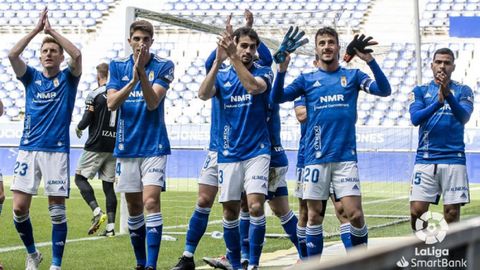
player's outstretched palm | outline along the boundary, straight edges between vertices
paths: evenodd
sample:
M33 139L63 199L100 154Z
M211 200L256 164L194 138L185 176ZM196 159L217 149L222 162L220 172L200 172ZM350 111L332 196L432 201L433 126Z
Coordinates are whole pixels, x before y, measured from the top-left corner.
M45 14L44 21L44 33L47 34L51 34L52 30L53 30L48 18L48 14Z
M217 44L224 49L228 57L231 58L236 56L236 46L234 42L233 41L233 37L232 39L231 35L226 32L224 32L221 37L219 37Z
M244 14L245 22L245 26L249 28L252 28L253 26L254 19L253 14L250 10L246 9L245 8Z
M40 31L44 30L45 24L45 20L47 16L47 13L48 11L46 6L43 11L40 14L39 19L36 26L35 25L34 31L37 33L42 32Z

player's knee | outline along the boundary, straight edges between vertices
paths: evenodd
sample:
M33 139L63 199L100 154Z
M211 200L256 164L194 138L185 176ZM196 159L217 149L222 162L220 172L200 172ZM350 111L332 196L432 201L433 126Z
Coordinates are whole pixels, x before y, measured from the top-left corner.
M251 216L256 217L262 216L264 213L264 205L262 202L258 201L252 201L254 202L249 202L249 212Z
M223 215L225 220L232 221L238 219L239 213L239 212L233 209L229 208L224 208L223 211Z
M213 198L209 196L203 195L205 194L200 194L197 200L197 205L202 208L210 208L214 205L213 204L215 198L213 196Z
M307 215L308 219L308 224L313 225L318 225L322 223L323 219L322 214L321 216L321 211L309 210Z
M360 226L364 224L364 215L362 210L360 209L356 209L352 211L351 211L350 215L348 219L352 225L359 227Z
M148 212L158 212L160 207L160 203L159 198L147 197L149 198L145 198L143 202L145 210Z

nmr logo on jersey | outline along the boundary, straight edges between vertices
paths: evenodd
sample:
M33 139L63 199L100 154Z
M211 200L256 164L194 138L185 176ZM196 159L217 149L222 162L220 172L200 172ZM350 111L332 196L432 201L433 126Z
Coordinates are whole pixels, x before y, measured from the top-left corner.
M141 91L132 91L129 95L129 97L137 98L139 97L143 97L143 92Z
M240 102L251 101L252 97L252 95L250 94L243 94L245 95L232 96L230 97L230 101L233 102Z
M57 95L57 93L55 92L51 92L45 93L39 92L41 93L37 93L36 98L42 100L47 100L54 99Z
M319 97L319 101L322 103L337 102L342 101L343 103L344 99L344 95L342 94L338 94L334 95L330 95L324 96Z

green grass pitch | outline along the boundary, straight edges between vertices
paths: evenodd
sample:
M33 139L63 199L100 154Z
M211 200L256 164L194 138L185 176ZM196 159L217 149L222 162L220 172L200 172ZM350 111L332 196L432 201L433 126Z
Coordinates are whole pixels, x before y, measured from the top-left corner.
M92 213L89 208L83 200L75 186L72 186L71 197L67 201L68 235L69 241L66 245L62 269L132 269L136 264L128 235L118 235L112 238L90 239L87 233ZM372 228L369 233L369 237L377 237L407 235L411 232L408 221L398 222L409 214L408 199L409 184L363 182L362 187L364 211L367 216L367 224ZM195 180L169 180L167 192L162 193L162 212L164 219L164 234L171 232L185 232L189 218L194 208L197 194ZM13 225L11 207L11 193L9 189L10 177L5 177L6 199L0 219L0 261L6 269L24 269L25 251ZM51 248L49 244L51 233L51 225L48 213L47 200L45 196L41 195L33 198L31 210L31 215L36 243L47 243L39 248L45 257L39 269L48 269L51 258ZM178 241L162 241L158 264L158 269L169 269L174 266L183 251L185 236L172 234ZM205 256L219 256L225 252L225 247L222 239L216 239L207 235L202 238L195 256L197 266L203 265L201 258ZM480 215L480 184L471 184L471 191L472 203L462 208L462 219ZM264 248L264 252L290 248L292 246L289 240L285 238L268 238ZM221 208L219 204L214 204L207 232L222 231L221 222ZM330 203L324 223L324 230L327 235L338 232L338 224ZM278 218L272 216L267 219L267 233L274 234L283 234ZM100 182L96 180L91 182L94 187L100 206L104 206L105 202ZM290 197L290 203L295 211L298 210L296 198ZM441 206L433 206L430 210L441 212ZM394 221L400 223L383 227L383 225ZM116 231L118 232L119 211L117 215ZM338 240L338 237L330 237L325 241ZM38 194L44 194L42 189ZM293 190L292 184L289 190Z

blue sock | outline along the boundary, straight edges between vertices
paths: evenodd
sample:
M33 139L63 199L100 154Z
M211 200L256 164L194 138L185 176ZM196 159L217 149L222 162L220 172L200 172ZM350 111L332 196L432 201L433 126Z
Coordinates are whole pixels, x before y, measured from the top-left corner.
M365 225L361 228L357 228L353 226L350 226L351 240L352 246L363 245L367 245L368 241L368 230L366 224L363 224Z
M323 229L322 225L310 225L312 226L307 225L306 232L307 252L309 257L322 254L323 248Z
M130 234L130 238L133 249L135 254L137 265L145 266L146 262L146 251L145 244L146 232L144 216L145 215L141 214L137 216L128 216L128 225Z
M280 218L281 223L284 230L288 235L291 241L295 246L296 247L299 254L300 256L300 249L298 244L298 240L296 231L296 227L298 222L297 218L291 209L288 213L281 217Z
M193 255L194 254L198 244L205 232L208 224L209 215L212 208L202 208L197 205L195 210L192 215L189 222L189 226L187 231L186 238L185 251Z
M14 224L18 233L26 248L28 253L31 254L35 253L36 251L33 234L33 230L29 215L28 212L26 215L20 216L16 216L14 213Z
M67 227L66 210L65 205L61 204L53 204L49 206L49 210L52 223L52 265L60 267L62 262L63 254L66 242L67 234Z
M250 247L249 266L258 266L260 258L262 251L265 235L266 229L266 219L264 215L258 217L250 217L250 229L249 231Z
M297 224L296 233L297 231L298 244L299 254L299 258L302 260L307 258L308 256L306 242L306 227L299 227Z
M227 257L234 270L242 267L240 261L240 256L241 258L240 251L241 253L240 241L239 222L238 220L230 221L223 219L224 235L224 240L226 245L227 251Z
M244 211L240 212L240 227L241 247L241 258L243 262L243 260L247 260L249 259L250 249L249 237L250 221L250 216L249 212L242 212Z
M147 261L146 266L152 266L155 270L156 268L159 253L162 235L163 224L162 213L151 213L146 216L146 240L148 252L147 253Z
M340 224L340 236L346 250L352 247L352 244L350 230L350 223Z

